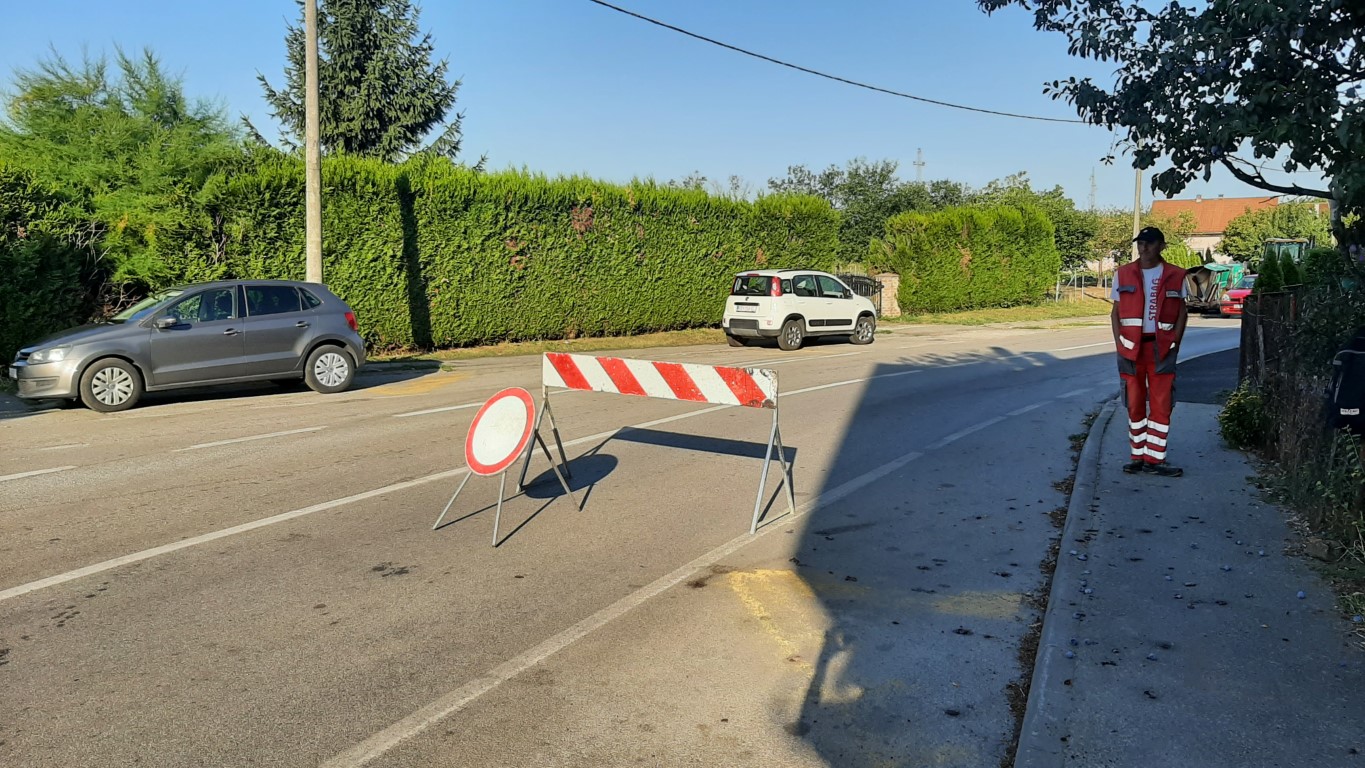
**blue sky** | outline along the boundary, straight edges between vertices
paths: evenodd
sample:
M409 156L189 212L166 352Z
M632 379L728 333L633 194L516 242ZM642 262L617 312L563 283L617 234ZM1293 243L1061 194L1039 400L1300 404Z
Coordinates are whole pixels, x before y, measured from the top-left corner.
M1081 208L1088 204L1093 169L1099 207L1131 207L1134 179L1130 166L1100 162L1112 147L1113 135L1094 127L1009 119L946 109L833 83L711 46L581 0L497 0L450 2L426 1L420 21L463 84L457 108L465 112L465 155L471 161L486 153L490 168L523 167L553 175L576 173L617 181L649 176L665 181L697 171L715 180L740 175L755 191L796 163L817 169L858 157L899 160L902 178L914 179L916 150L923 149L925 179L949 178L976 186L1024 170L1037 188L1061 184ZM617 0L616 4L707 36L822 71L929 98L1027 114L1074 119L1072 108L1042 95L1042 82L1074 75L1104 76L1111 68L1067 56L1065 39L1032 30L1029 14L1014 9L988 18L971 0L863 0L841 3L801 0ZM255 78L260 71L278 85L283 81L283 34L298 12L294 0L136 0L129 2L46 0L10 5L0 63L6 88L13 69L30 65L52 48L68 56L150 46L171 70L182 74L189 94L216 100L234 115L247 114L269 136L272 123ZM1188 188L1182 196L1263 196L1221 171L1209 183ZM1316 187L1315 174L1298 174L1300 182ZM1152 196L1144 182L1144 207Z

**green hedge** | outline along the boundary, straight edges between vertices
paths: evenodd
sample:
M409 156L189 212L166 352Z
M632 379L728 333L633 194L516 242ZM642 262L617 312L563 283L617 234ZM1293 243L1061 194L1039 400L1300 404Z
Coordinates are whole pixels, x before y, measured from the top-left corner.
M1028 207L1003 206L990 208L953 208L931 213L909 212L888 219L885 238L872 242L869 261L901 275L899 302L902 310L908 314L1033 304L1042 301L1061 268L1061 258L1055 246L1053 225L1041 211Z
M619 186L582 178L551 178L518 172L483 174L440 160L418 159L399 166L340 156L324 161L324 276L328 285L354 307L366 340L379 349L467 346L489 342L633 333L718 324L733 272L759 267L831 268L837 254L838 214L818 198L774 196L753 203L722 200L699 191L662 188L648 181ZM304 273L303 166L296 159L265 153L212 179L185 218L198 223L181 233L164 233L157 246L182 281L242 277L302 279Z
M0 164L0 361L9 362L18 349L50 333L79 323L90 311L82 270L86 260L73 231L61 214L70 203L66 199L39 183L29 174Z

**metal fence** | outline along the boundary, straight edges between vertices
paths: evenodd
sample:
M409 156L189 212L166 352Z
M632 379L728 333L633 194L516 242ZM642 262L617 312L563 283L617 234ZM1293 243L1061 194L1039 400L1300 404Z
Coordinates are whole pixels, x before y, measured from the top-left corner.
M882 316L882 284L877 279L861 275L847 274L838 274L837 277L852 289L855 294L870 299L876 308L878 316Z
M1289 291L1263 294L1252 294L1245 300L1241 328L1239 380L1259 385L1268 378L1282 373L1281 361L1283 353L1293 342L1291 336L1298 312L1297 296Z

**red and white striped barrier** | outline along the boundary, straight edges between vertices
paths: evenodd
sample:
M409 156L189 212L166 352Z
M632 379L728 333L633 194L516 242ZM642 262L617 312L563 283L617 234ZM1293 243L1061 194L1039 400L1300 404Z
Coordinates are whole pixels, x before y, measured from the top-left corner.
M548 416L562 462L565 454L548 397L550 388L556 388L773 410L773 422L751 524L751 533L755 532L762 513L762 502L774 450L783 471L782 484L785 488L790 512L795 513L791 468L787 463L780 432L778 374L772 370L637 360L562 353L546 353L542 364L544 396L535 431L538 436L541 418ZM519 486L523 487L531 456L528 451Z
M550 387L735 406L773 409L777 407L778 393L776 373L771 370L636 360L560 353L546 353L543 364L543 385Z

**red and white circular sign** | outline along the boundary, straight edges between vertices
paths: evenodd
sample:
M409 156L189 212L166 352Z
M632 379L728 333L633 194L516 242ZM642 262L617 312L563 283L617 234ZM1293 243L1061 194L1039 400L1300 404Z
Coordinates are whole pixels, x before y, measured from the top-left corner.
M520 388L508 388L494 395L480 408L471 425L465 445L465 459L471 471L480 476L495 475L507 469L522 455L530 441L534 427L534 402L530 392Z

